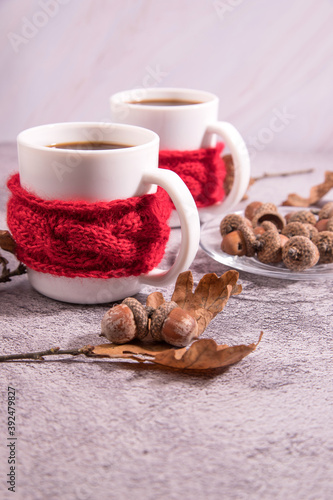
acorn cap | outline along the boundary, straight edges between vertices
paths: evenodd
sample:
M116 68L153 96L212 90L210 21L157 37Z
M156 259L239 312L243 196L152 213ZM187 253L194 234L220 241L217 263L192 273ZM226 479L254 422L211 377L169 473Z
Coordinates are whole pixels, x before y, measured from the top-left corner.
M265 232L266 231L273 230L273 231L278 232L277 226L272 222L267 220L265 221L263 221L259 227L263 228Z
M263 263L276 263L281 261L281 244L280 235L276 229L269 229L262 234L257 237L257 243L258 247L257 254L258 260Z
M320 257L319 262L320 264L333 263L333 232L329 231L320 231L315 241L316 246L318 249Z
M316 237L318 234L318 230L315 226L311 224L306 223L302 225L305 226L309 231L309 237L311 241L314 241Z
M274 204L265 203L256 211L254 216L252 219L252 226L255 227L261 224L265 221L269 221L275 224L280 231L286 224L285 218L278 212Z
M224 236L229 233L233 231L238 229L239 226L245 223L247 223L245 218L242 216L238 214L227 214L222 220L220 224L220 231L222 236Z
M333 202L329 202L325 204L319 212L318 217L319 220L323 219L327 219L333 216Z
M256 214L259 209L264 210L275 212L279 211L278 210L276 205L272 203L268 202L267 203L263 203L259 206L258 210L255 211L254 215Z
M158 307L154 312L151 317L151 321L150 332L153 339L157 341L163 341L162 330L164 322L172 310L178 307L177 303L173 301L169 302L165 302Z
M304 224L300 222L294 221L296 222L288 222L288 224L281 230L281 234L282 234L290 238L294 236L304 236L308 238L310 237L310 231L306 224Z
M282 258L283 262L287 268L293 271L301 271L314 266L318 262L319 258L319 253L318 249L314 243L308 238L303 236L292 236L289 240L282 248Z
M317 218L311 211L307 210L302 210L294 212L288 217L288 223L295 222L306 223L310 224L315 225L317 221Z
M148 314L146 308L136 299L132 297L126 297L121 303L128 306L131 310L133 314L137 330L135 336L141 340L148 335Z
M246 256L247 256L251 257L255 255L255 247L254 245L256 241L256 237L253 231L252 227L249 227L248 224L242 224L238 229L242 234L245 241L246 249Z

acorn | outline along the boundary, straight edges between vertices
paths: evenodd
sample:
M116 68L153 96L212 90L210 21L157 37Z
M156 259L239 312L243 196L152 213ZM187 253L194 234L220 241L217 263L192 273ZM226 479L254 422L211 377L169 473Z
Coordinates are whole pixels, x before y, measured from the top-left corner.
M136 326L133 313L129 307L124 304L117 304L106 312L102 320L101 327L101 336L105 336L110 342L121 344L129 342L135 338L136 334Z
M289 240L290 239L286 236L280 233L279 236L280 236L280 240L281 250L282 248ZM282 254L281 257L282 259Z
M148 335L148 313L142 304L134 298L126 298L122 303L114 306L107 311L102 319L101 326L101 336L104 336L111 342L119 344L127 343L136 338L142 339Z
M289 223L290 219L292 216L292 215L296 213L295 211L291 212L288 213L284 215L286 216L284 216L287 224Z
M255 252L254 244L256 240L256 238L252 229L247 223L242 223L238 228L238 230L232 232L225 235L222 240L221 247L222 251L231 255L243 256L244 255L249 256L253 256Z
M174 346L181 347L188 345L193 339L197 337L198 331L198 326L194 317L186 311L178 306L175 302L171 301L172 302L166 302L159 306L152 314L151 319L150 333L154 340L159 341L165 340L164 341Z
M331 217L329 218L321 219L317 222L315 227L317 228L318 232L327 231L333 231L333 217Z
M310 224L315 225L317 221L317 218L311 211L307 210L299 210L301 211L296 211L292 213L288 219L288 223L295 222L306 223Z
M328 218L324 218L319 220L318 221L315 226L316 227L318 232L326 231L327 229L327 223L329 219Z
M259 201L256 201L252 202L246 207L244 212L244 216L251 221L259 207L261 207L263 203Z
M180 307L177 307L172 310L167 317L164 322L161 332L162 339L166 342L177 347L183 347L187 345L198 336L198 327L197 322L194 317Z
M262 225L260 226L256 226L253 230L254 234L257 236L263 234L265 231L264 227Z
M158 341L164 341L174 346L181 347L188 345L192 340L198 336L198 327L196 319L188 312L181 308L173 301L164 303L156 309L148 307L146 308L134 298L128 297L122 303L114 306L107 311L102 319L101 328L101 336L105 336L111 343L122 344L127 343L136 338L140 340L144 339L150 333L153 340Z
M246 255L246 242L242 232L238 230L234 230L223 237L221 244L221 250L226 253L230 255L234 255L241 256Z
M333 262L333 232L329 231L322 231L318 233L318 237L315 241L316 246L319 252L320 257L319 260L319 264L325 264Z
M333 229L333 217L330 217L327 222L326 230L329 231L331 231L332 233Z
M302 271L308 268L312 267L318 262L319 258L319 253L318 249L314 243L308 238L304 236L292 236L284 246L282 250L282 258L283 262L287 268L293 271Z

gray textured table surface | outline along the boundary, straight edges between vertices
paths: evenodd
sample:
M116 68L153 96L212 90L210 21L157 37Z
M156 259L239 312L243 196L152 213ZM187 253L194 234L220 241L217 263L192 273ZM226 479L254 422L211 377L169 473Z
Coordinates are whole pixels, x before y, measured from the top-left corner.
M15 362L1 365L1 443L0 448L1 498L82 500L97 499L188 500L199 499L330 500L333 496L332 282L301 282L272 279L240 272L241 295L231 298L225 309L209 326L203 336L231 345L255 342L261 329L265 334L256 351L237 364L219 372L198 375L109 360L71 359L49 359L44 362L35 361ZM40 350L56 345L66 348L99 343L100 320L109 305L83 306L60 303L40 295L31 288L25 275L0 285L1 333L1 353ZM279 203L292 191L307 196L310 186L322 181L325 170L332 170L333 156L261 153L253 160L253 173L314 167L314 174L263 180L250 187L248 202L257 199ZM6 476L8 469L7 426L7 385L16 388L17 442L17 482L15 494L7 491ZM14 144L2 144L0 150L1 164L1 198L0 229L5 227L6 177L17 168L16 150ZM196 284L204 273L214 272L220 275L228 269L199 250L191 268ZM179 240L178 230L173 230L164 265L172 259ZM143 301L153 289L146 287L137 297ZM172 292L171 286L161 290L169 298ZM331 192L324 200L333 199Z

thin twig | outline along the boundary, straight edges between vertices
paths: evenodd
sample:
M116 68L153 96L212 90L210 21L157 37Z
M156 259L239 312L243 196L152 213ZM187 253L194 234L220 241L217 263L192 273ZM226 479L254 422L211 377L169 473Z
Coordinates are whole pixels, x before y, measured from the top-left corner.
M0 276L0 283L4 283L10 281L13 276L16 276L21 275L26 273L26 268L24 264L20 263L19 264L17 268L12 271L11 272L9 268L7 268L8 261L2 257L0 255L0 264L2 264L2 272Z
M93 352L94 346L88 345L78 349L70 349L66 350L66 349L61 350L58 346L44 351L32 352L4 355L0 355L0 362L3 362L12 360L27 359L44 360L44 356L59 355L70 355L74 356L78 355L83 354L87 356Z
M261 175L256 177L252 177L252 180L255 181L261 180L266 178L277 177L283 177L295 175L312 173L315 170L312 168L308 168L310 169L305 169L293 171L279 172L265 173Z

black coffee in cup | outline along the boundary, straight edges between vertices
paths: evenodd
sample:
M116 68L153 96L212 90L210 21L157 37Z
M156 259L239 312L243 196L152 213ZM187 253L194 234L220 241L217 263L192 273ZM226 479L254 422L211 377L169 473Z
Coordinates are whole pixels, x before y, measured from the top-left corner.
M51 148L61 149L84 150L102 150L119 149L133 147L129 145L107 142L70 142L68 143L55 143L47 146Z
M199 101L193 101L177 99L146 99L148 100L134 101L129 102L129 104L145 105L154 106L180 106L197 104L201 104L201 102Z

